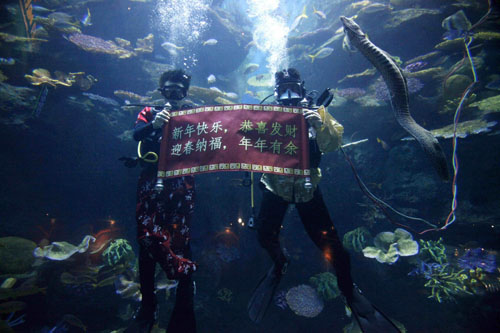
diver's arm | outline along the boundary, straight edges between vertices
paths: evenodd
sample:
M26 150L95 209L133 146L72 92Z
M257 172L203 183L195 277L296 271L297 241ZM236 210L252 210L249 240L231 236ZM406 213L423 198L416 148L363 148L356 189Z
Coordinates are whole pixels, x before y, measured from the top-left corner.
M153 124L151 123L146 123L141 121L141 122L136 123L134 127L133 136L134 140L139 141L141 141L150 136L154 131Z
M151 107L146 107L138 114L134 129L133 136L134 140L139 141L143 140L149 136L154 132L154 129L152 121L154 118Z
M326 109L321 109L321 108L317 110L320 114L322 121L322 125L316 130L317 134L316 139L320 150L324 153L330 152L335 150L339 148L342 142L342 137L344 130L343 126L332 117Z

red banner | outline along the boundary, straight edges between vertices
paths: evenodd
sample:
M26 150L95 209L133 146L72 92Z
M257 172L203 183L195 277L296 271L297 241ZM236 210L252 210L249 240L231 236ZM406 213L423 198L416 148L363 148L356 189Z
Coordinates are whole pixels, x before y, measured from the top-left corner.
M303 115L302 108L271 105L234 104L230 105L206 106L171 112L171 118L163 133L159 159L158 178L164 178L218 171L251 171L284 175L305 176L310 175L309 160L308 131Z

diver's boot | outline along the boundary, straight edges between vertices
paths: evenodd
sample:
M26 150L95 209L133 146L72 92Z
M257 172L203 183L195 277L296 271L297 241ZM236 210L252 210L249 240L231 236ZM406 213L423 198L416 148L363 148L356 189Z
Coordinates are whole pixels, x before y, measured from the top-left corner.
M250 319L256 323L259 323L263 318L269 306L272 301L278 285L282 277L286 270L288 262L274 263L265 276L260 281L253 293L247 307Z
M149 333L158 319L158 307L156 304L152 306L146 306L142 304L137 310L133 317L131 325L124 332L131 333Z
M345 299L362 331L365 333L400 333L400 331L394 323L385 315L367 300L358 287L354 285L353 289L352 296Z

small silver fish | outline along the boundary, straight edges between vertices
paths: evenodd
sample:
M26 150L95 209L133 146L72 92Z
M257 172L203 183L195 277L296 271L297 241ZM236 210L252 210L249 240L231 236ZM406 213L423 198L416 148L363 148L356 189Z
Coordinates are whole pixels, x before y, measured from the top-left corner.
M209 39L203 42L204 47L206 45L212 46L217 44L219 42L215 39Z
M48 9L44 7L36 5L32 5L32 11L37 14L46 14L52 12L54 12L54 10Z
M210 85L211 84L216 82L216 78L215 75L211 74L207 77L207 81Z

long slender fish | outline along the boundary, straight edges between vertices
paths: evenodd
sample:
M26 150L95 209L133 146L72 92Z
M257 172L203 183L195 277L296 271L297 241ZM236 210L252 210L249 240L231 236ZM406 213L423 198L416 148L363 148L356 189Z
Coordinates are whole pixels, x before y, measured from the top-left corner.
M350 43L356 47L377 69L381 74L390 91L392 107L397 121L407 132L417 140L429 158L440 177L444 180L449 180L450 176L445 155L437 139L427 130L415 122L410 113L407 83L402 71L389 54L384 51L372 43L354 20L341 16L340 18L343 24L345 33Z

